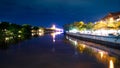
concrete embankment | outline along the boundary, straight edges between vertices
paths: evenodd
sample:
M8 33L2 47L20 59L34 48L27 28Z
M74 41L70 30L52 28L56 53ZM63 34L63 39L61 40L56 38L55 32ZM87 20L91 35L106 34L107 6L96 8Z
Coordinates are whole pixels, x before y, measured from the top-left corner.
M93 42L99 44L101 44L105 46L113 48L120 49L120 43L118 43L107 41L102 40L93 38L86 37L89 35L84 35L84 37L82 33L82 35L75 33L64 33L67 35L75 38L78 39L86 41ZM94 36L93 35L93 37L94 37Z

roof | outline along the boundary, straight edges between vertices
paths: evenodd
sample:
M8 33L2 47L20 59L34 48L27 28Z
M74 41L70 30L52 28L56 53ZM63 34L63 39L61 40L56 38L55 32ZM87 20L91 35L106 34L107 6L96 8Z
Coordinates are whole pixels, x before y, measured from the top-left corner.
M120 17L120 12L113 12L115 13L110 13L103 18L101 19L104 20L108 19L112 17L114 18L112 19L116 19Z

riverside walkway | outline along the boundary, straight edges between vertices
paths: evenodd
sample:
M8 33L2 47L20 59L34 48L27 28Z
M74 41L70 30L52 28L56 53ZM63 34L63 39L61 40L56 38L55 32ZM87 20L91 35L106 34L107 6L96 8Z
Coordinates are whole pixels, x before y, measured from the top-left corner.
M120 38L119 37L111 36L100 36L96 35L84 34L76 33L66 32L67 35L69 35L73 36L77 38L81 38L80 39L93 42L106 45L109 46L110 45L112 47L119 48L120 50Z

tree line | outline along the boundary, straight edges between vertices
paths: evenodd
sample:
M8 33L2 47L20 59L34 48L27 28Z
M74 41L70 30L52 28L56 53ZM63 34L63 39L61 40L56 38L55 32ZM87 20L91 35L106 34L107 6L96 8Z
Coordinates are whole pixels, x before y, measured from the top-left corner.
M1 40L5 40L6 37L18 38L19 37L24 38L22 37L26 38L24 37L30 37L31 35L31 30L37 30L40 28L36 26L32 26L28 24L19 25L14 23L6 22L1 22L0 25L0 38Z
M65 31L70 31L68 30L76 29L80 31L87 30L93 30L106 29L107 30L112 29L119 30L120 28L120 21L116 22L109 22L111 23L103 21L99 21L95 23L90 22L86 23L85 23L82 21L79 22L74 22L69 24L65 24L63 27Z

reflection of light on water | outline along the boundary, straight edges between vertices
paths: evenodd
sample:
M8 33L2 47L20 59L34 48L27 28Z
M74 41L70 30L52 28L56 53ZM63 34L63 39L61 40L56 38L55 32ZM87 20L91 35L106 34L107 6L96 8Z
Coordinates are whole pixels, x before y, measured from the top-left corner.
M5 39L6 41L10 39L11 38L7 37Z
M66 36L66 39L68 39L68 36Z
M83 48L85 48L87 46L84 44L82 44Z
M108 54L110 54L109 51L105 50L104 50L101 48L97 48L97 45L96 47L92 46L90 46L88 41L88 43L84 44L79 40L69 37L67 37L71 44L72 43L74 45L76 44L74 44L76 40L77 44L75 47L77 47L79 49L80 53L83 53L85 51L90 51L87 53L89 53L94 56L95 56L98 61L104 63L104 64L108 64L108 67L111 68L115 68L115 66L119 67L119 65L115 65L117 58ZM89 45L87 45L85 44L87 44ZM74 42L73 43L73 41L74 41ZM94 46L94 43L93 44ZM92 44L91 43L91 45L92 45ZM75 52L75 54L76 54L76 53ZM117 61L117 63L118 63L118 62Z
M78 45L80 52L80 54L81 52L82 54L85 49L86 45L81 43L79 43L79 47Z
M74 41L74 44L77 45L77 41Z
M101 60L104 56L104 59L106 55L106 58L108 54L109 53L101 50L100 49L98 53L100 54Z
M21 36L22 35L18 35L19 39Z
M34 34L36 33L32 33L32 36L36 35Z
M33 36L37 35L42 36L44 35L44 32L40 32L36 33L32 33L31 35Z
M56 34L55 33L51 33L51 34L53 41L54 42L55 42L55 38Z
M73 40L67 37L70 42L76 46L78 45L78 44L77 40Z
M99 52L101 58L103 58L103 52L101 52L103 51Z
M43 36L44 34L44 32L39 32L39 36Z
M114 68L114 65L113 60L110 60L109 63L109 68Z
M55 42L55 39L53 39L53 42Z
M54 43L56 40L55 39L56 35L58 35L62 33L63 32L53 32L55 33L51 33L51 35Z

